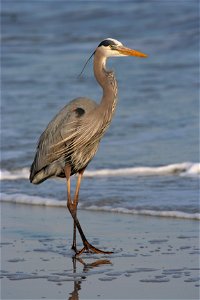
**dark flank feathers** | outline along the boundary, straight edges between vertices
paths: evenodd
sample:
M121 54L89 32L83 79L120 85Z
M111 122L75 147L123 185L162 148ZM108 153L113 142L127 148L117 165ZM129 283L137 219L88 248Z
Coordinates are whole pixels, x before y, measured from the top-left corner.
M78 108L75 109L75 111L77 115L77 117L80 117L84 115L85 111L83 108L78 107Z

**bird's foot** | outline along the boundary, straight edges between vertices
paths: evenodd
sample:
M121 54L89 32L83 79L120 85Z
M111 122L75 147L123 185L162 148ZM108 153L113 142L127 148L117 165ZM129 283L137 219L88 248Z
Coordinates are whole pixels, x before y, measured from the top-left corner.
M76 254L78 252L77 249L76 245L74 244L73 243L71 248Z
M84 252L90 253L103 254L111 254L114 252L108 251L104 251L97 248L92 245L87 241L84 241L84 246L80 251L76 251L76 255L75 255L76 257L79 256Z

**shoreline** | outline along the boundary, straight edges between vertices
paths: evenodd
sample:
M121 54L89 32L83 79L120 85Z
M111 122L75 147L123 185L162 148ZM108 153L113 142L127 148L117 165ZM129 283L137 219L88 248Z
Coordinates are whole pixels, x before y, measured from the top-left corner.
M182 211L172 210L167 210L163 211L147 209L135 209L119 207L112 208L111 206L103 206L91 205L86 207L81 203L79 203L78 210L91 211L95 213L99 212L106 213L128 214L131 215L152 217L165 218L184 219L200 221L200 213L190 213ZM26 205L42 207L57 208L66 208L66 200L58 200L50 198L44 198L37 196L32 196L24 194L9 194L1 193L1 198L0 202L6 203L10 203L18 205Z
M112 255L83 254L77 261L72 259L73 253L71 249L72 235L72 219L65 209L37 206L18 205L2 202L1 207L2 224L1 245L1 281L2 299L99 299L198 299L200 283L199 279L199 223L195 220L189 220L125 214L114 214L98 211L79 210L79 219L87 238L93 245L108 251L115 251ZM82 244L79 239L78 247L82 248Z

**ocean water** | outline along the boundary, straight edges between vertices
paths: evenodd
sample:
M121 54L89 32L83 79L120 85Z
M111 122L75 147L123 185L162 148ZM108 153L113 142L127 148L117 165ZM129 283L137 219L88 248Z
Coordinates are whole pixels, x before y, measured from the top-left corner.
M28 180L30 166L32 162L38 138L54 115L70 100L79 96L86 96L99 101L101 97L101 90L93 77L92 62L89 63L81 78L78 77L86 60L104 38L111 37L119 40L129 47L137 49L149 55L148 59L128 58L116 58L108 60L108 67L114 69L118 80L119 90L119 101L116 114L110 127L102 140L98 153L88 167L81 187L80 198L80 208L85 209L126 213L199 219L199 177L200 173L198 139L199 88L198 10L198 1L190 0L160 1L122 1L101 1L21 1L3 0L2 5L2 46L1 135L1 200L36 205L66 206L66 189L65 180L57 179L50 179L38 186L31 185ZM72 185L74 189L76 177L72 177Z

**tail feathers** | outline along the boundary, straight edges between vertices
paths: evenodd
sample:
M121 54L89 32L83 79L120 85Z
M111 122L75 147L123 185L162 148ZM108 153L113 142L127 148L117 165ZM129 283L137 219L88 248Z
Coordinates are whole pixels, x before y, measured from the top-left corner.
M41 170L35 174L31 173L30 175L30 179L29 177L31 183L35 184L39 184L46 180L49 176L46 174L45 175L45 170L43 169Z
M56 176L61 177L65 177L65 175L63 171L63 167L61 164L55 163L53 163L49 165L36 172L34 168L35 167L31 167L30 176L30 182L34 184L39 184L41 183L50 177Z
M48 166L43 167L43 168L38 170L38 168L37 168L35 163L33 161L33 165L32 163L30 170L30 175L29 179L31 183L35 184L39 184L46 180L48 178L54 174L50 174Z

